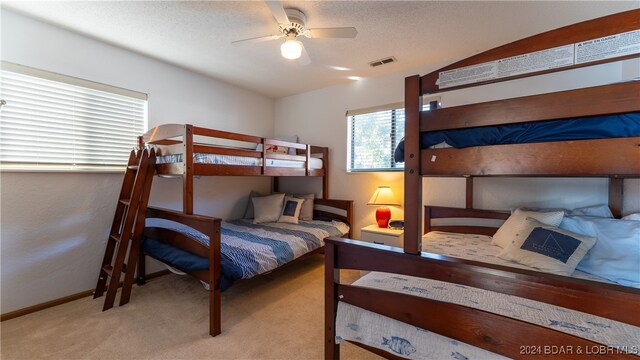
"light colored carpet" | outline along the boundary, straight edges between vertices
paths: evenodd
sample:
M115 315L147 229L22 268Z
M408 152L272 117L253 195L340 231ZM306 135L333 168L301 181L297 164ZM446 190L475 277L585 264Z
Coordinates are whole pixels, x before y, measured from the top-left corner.
M214 338L208 336L208 295L197 280L187 276L168 275L153 279L142 287L134 286L130 304L101 312L104 298L94 299L89 297L1 323L1 341L0 356L3 360L14 359L259 359L322 359L324 355L324 299L323 256L314 257L262 277L236 284L222 294L222 334ZM343 344L341 348L343 359L379 359L379 357L350 344Z

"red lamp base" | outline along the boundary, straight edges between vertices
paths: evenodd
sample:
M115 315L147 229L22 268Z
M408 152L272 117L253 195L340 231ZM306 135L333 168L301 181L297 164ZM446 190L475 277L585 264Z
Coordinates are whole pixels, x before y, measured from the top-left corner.
M388 226L389 221L391 217L391 212L389 208L385 206L381 206L383 207L379 207L376 211L376 219L377 223L380 228L387 228Z

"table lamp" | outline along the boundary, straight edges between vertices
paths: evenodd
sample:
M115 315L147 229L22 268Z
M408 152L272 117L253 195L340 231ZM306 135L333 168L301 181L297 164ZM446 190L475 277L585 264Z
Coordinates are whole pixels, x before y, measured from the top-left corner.
M370 205L381 205L376 211L376 219L377 223L380 228L387 228L389 221L391 217L391 212L387 205L394 206L398 206L400 205L394 195L389 186L379 186L376 190L371 198L367 204Z

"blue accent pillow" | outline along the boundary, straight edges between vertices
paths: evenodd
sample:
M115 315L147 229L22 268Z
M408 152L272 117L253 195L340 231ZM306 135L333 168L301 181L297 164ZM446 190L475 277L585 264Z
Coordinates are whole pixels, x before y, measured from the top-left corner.
M640 288L640 221L602 218L586 216L565 216L559 228L578 233L596 237L598 240L591 250L578 265L576 269L604 278L622 285Z
M505 260L511 261L537 269L544 272L567 276L573 273L576 266L594 244L597 238L574 233L554 226L545 224L531 217L527 217L519 229L515 233L513 242L502 250L497 256Z
M574 253L581 243L581 241L571 236L550 229L539 227L535 227L519 248L540 254L557 260L566 263Z

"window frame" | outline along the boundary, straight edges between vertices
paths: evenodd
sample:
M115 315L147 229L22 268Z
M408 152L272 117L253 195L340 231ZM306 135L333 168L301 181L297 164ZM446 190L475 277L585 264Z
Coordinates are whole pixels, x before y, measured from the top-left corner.
M141 108L142 116L142 124L138 121L136 122L137 126L142 125L142 131L139 135L141 135L148 130L149 123L148 114L148 94L118 87L87 80L39 69L4 61L0 63L2 71L7 71L16 74L28 76L37 78L41 80L57 82L66 85L85 88L91 91L97 91L109 93L118 96L123 96L142 101ZM101 165L97 163L93 164L84 164L62 163L58 164L45 162L39 163L35 162L13 163L9 163L0 161L0 172L23 172L27 173L32 172L39 173L43 172L68 173L121 173L126 166L126 158L122 164L109 164ZM0 94L3 100L5 100L4 94ZM10 101L4 106L11 106ZM33 132L27 136L34 137ZM0 107L0 118L3 110Z
M392 111L391 121L394 122L396 121L395 111L402 109L405 110L405 122L406 120L406 112L404 103L395 103L391 104L356 110L349 110L346 114L348 123L347 128L347 173L381 172L393 172L404 171L404 164L401 168L392 166L398 163L393 160L395 149L401 140L398 136L392 137L391 161L392 167L388 168L352 169L350 167L352 160L352 142L353 126L350 117L352 116L364 114L369 114L381 111ZM431 102L437 102L437 107L442 108L442 99L441 95L426 95L422 97L422 111L430 110ZM396 124L392 124L392 129L398 128ZM393 129L392 132L397 133Z
M393 134L397 133L396 129L398 128L398 119L397 110L404 110L404 103L393 103L385 105L361 109L347 111L346 115L347 119L347 165L346 169L347 173L387 172L399 172L404 171L404 165L398 167L397 164L393 159L393 154L397 145L401 139ZM354 131L355 122L353 121L353 117L360 115L371 114L384 111L392 111L389 118L391 129L391 133L389 134L391 138L390 145L390 150L388 154L391 158L390 167L378 168L362 168L354 169L352 166L354 159L353 153Z

